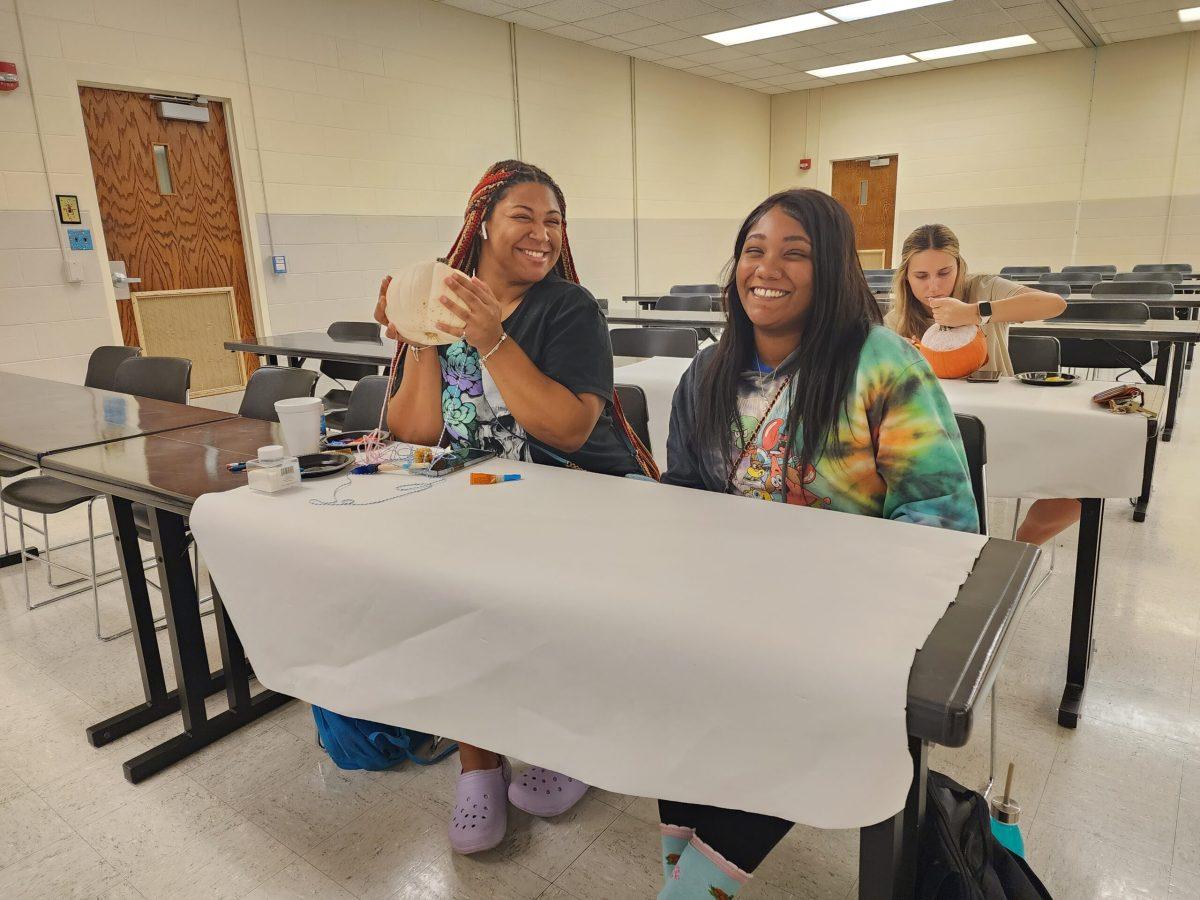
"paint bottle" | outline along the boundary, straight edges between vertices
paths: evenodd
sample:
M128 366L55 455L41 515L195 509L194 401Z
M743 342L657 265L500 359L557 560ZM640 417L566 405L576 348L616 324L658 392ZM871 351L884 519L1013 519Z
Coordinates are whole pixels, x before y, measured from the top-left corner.
M283 447L279 445L268 445L259 448L257 459L248 461L246 467L249 487L256 492L265 493L273 493L284 490L300 483L300 469L297 457L285 457Z

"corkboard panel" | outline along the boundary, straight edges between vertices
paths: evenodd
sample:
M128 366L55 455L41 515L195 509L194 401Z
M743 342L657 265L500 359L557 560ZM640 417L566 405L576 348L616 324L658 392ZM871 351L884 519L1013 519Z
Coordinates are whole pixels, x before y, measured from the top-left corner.
M232 286L174 291L148 291L131 293L132 310L144 355L181 357L193 360L190 395L198 397L244 389L247 376L240 355L224 350L224 342L238 340L241 330Z

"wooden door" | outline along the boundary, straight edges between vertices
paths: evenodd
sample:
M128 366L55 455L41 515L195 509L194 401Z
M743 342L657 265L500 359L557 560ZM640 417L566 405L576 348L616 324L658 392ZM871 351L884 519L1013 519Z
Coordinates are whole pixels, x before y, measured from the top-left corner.
M832 196L849 212L855 228L857 250L882 250L885 258L884 268L891 268L896 199L898 156L875 157L876 165L872 167L870 159L833 161ZM887 160L886 166L878 163L883 160Z
M80 96L109 260L124 260L127 275L141 279L135 291L157 291L232 287L242 340L255 339L255 325L224 110L220 102L209 101L209 123L162 119L156 102L145 94L81 86ZM130 300L116 301L125 344L142 346ZM257 368L257 357L245 353L246 372ZM162 181L161 163L166 163L169 182ZM213 348L198 347L196 353L211 353Z

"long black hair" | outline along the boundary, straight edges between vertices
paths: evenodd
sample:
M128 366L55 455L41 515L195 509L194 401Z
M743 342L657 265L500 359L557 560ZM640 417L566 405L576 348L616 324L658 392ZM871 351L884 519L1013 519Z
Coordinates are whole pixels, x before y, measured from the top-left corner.
M748 215L739 230L722 295L727 324L702 380L698 417L699 438L704 446L720 446L725 459L743 448L734 446L734 436L739 433L738 387L742 374L752 367L757 355L753 325L745 311L737 287L737 265L750 231L768 211L777 208L801 224L811 241L813 270L811 303L807 312L798 353L787 369L792 376L793 398L786 424L787 445L784 458L790 465L795 454L793 443L801 422L804 434L798 454L800 472L820 457L850 389L861 351L872 325L882 323L880 311L864 275L856 253L854 230L847 212L830 196L814 189L792 189L769 196Z

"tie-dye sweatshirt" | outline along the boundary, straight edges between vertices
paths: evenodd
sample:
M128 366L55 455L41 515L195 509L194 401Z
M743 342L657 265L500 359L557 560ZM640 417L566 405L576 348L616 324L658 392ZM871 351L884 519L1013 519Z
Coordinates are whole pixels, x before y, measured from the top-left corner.
M717 447L699 447L696 426L702 375L716 348L708 348L695 358L674 395L663 482L757 498L973 532L978 531L978 515L960 435L951 408L937 380L920 354L907 342L882 326L873 326L862 349L848 399L820 457L802 473L783 460L787 414L794 391L804 388L793 379L781 390L785 377L751 371L744 373L739 388L740 423L735 427L734 454L730 459ZM728 487L730 472L736 467L732 488Z

